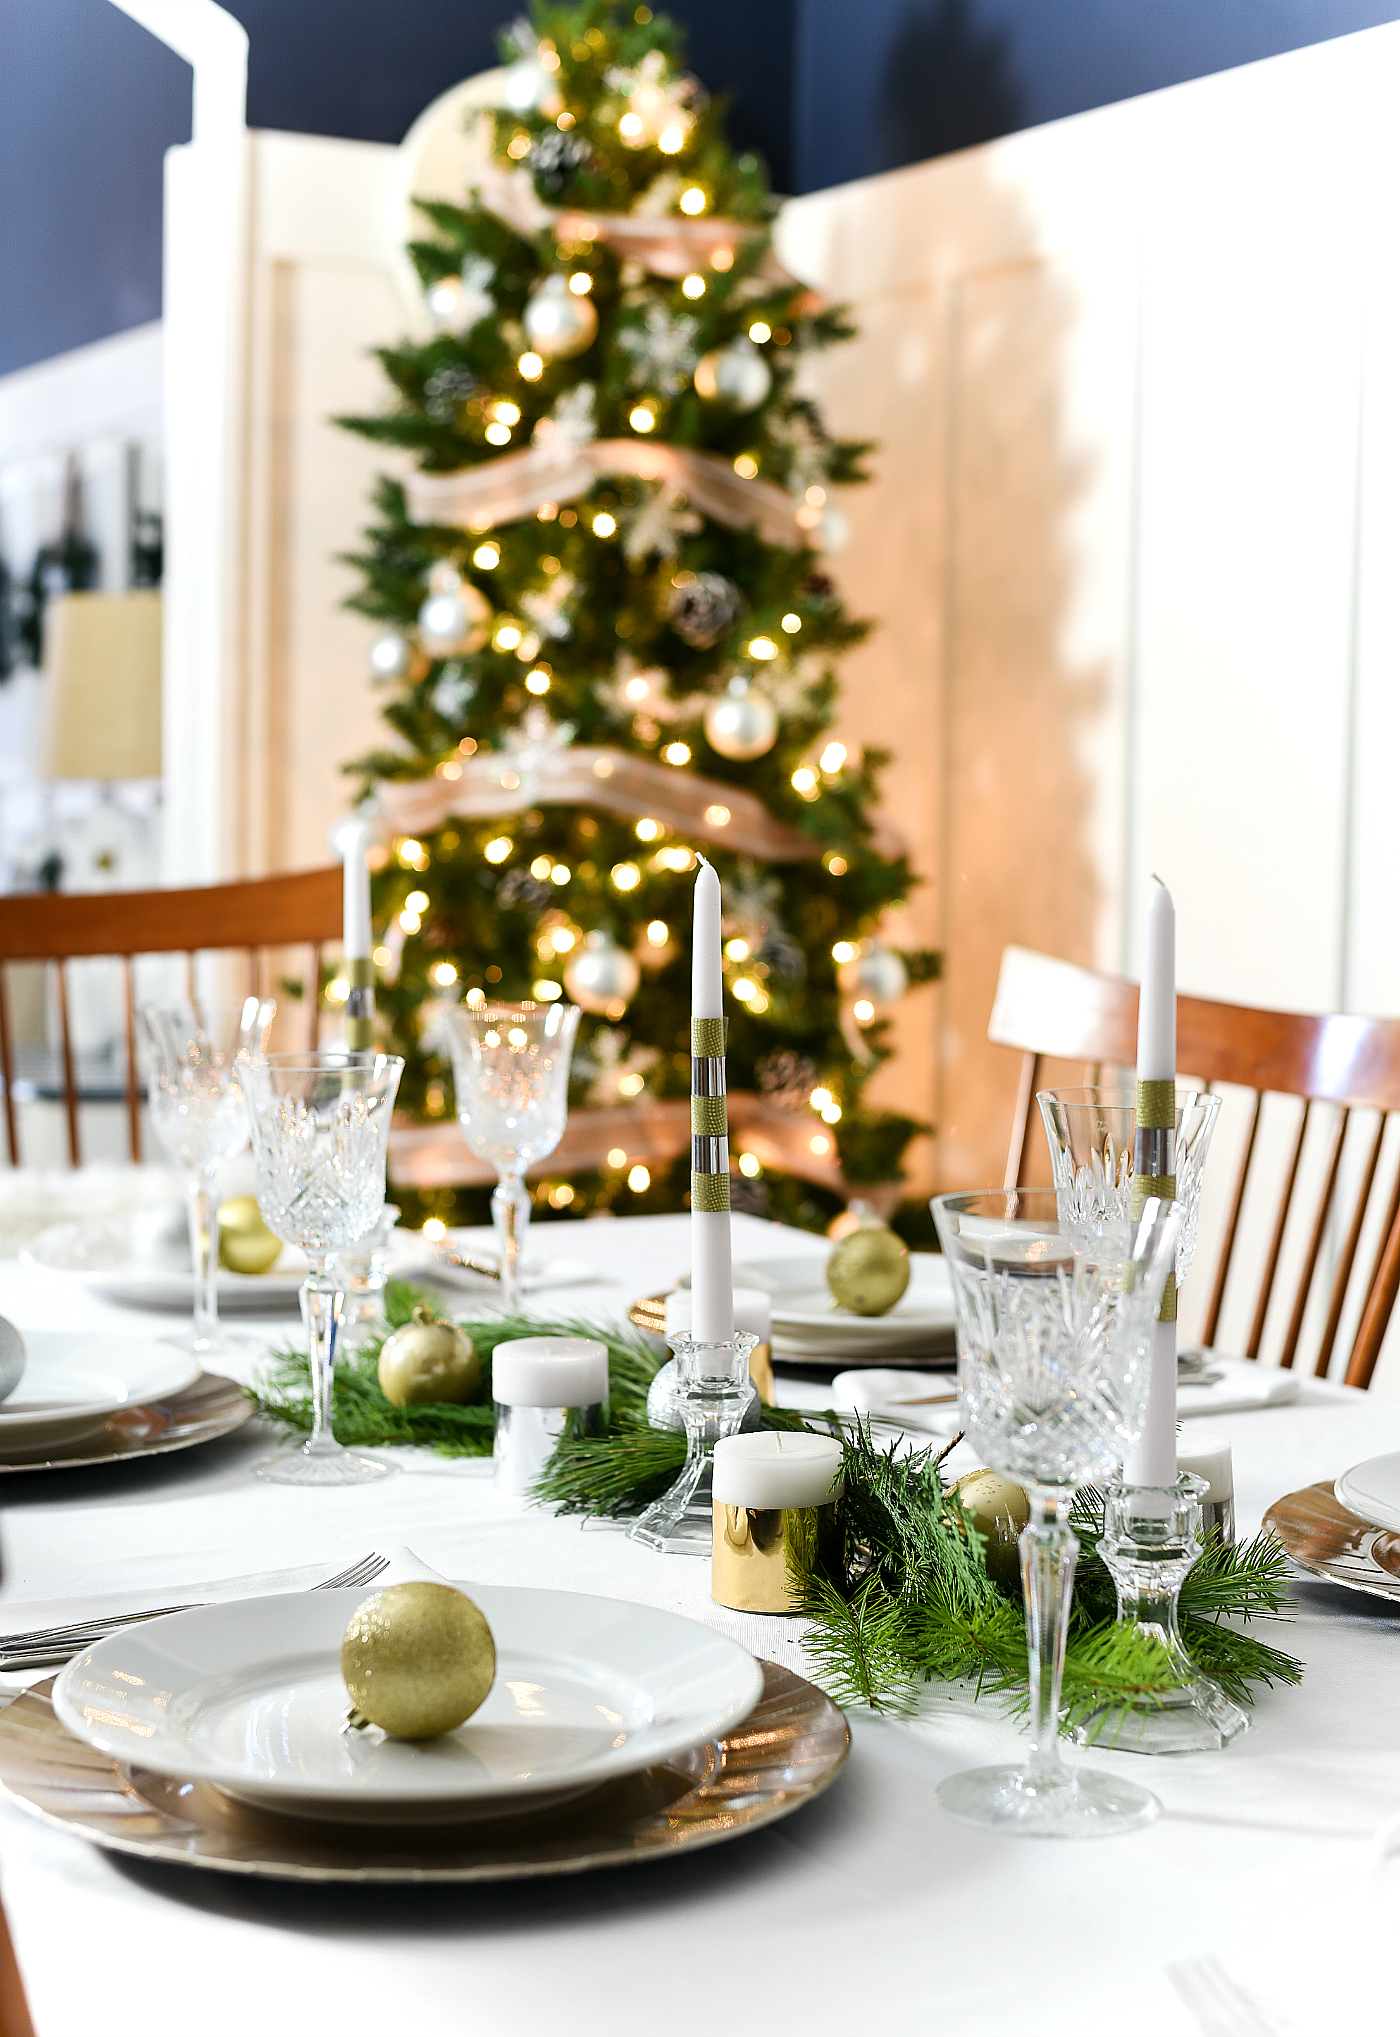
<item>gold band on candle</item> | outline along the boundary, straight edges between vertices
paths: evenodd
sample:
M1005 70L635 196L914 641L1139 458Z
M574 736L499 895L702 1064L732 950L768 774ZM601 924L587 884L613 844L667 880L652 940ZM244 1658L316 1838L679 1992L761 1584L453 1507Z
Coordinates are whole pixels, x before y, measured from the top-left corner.
M1136 1111L1137 1128L1174 1130L1176 1121L1175 1079L1157 1079L1137 1082Z
M706 1058L722 1058L726 1052L727 1018L691 1018L691 1057Z
M727 1172L722 1174L703 1174L691 1172L691 1210L712 1213L728 1213L730 1209L730 1178Z
M341 966L341 972L349 988L373 988L376 980L374 963L370 957L345 958Z
M778 1509L755 1509L713 1501L712 1598L715 1603L737 1610L774 1614L795 1613L803 1580L817 1568L830 1575L839 1575L842 1568L843 1508L838 1498L821 1506Z
M346 1048L351 1051L364 1051L373 1048L375 1044L374 1031L374 1019L370 1017L347 1017L344 1023L345 1041Z
M728 1130L726 1097L722 1095L701 1096L693 1094L691 1098L691 1128L694 1135L717 1137L725 1136Z
M1154 1197L1167 1202L1175 1201L1176 1195L1176 1179L1174 1175L1133 1175L1132 1206L1134 1216L1140 1216L1147 1200Z

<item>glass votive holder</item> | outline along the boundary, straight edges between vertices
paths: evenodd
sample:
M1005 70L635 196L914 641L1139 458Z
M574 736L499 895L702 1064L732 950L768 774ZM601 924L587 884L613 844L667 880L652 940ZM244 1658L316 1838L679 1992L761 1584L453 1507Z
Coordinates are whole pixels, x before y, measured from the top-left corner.
M1221 1541L1229 1546L1235 1542L1235 1503L1231 1445L1228 1439L1219 1434L1195 1430L1194 1425L1187 1424L1177 1432L1177 1464L1179 1473L1191 1473L1205 1482L1206 1489L1201 1501L1203 1533L1209 1536L1212 1529L1218 1529Z
M808 1433L769 1430L721 1438L714 1446L713 1497L712 1600L733 1610L777 1614L795 1613L801 1579L816 1567L838 1576L843 1559L842 1446L839 1440Z
M492 1391L495 1404L494 1467L496 1484L502 1491L523 1497L531 1493L563 1435L589 1435L603 1432L608 1394L607 1347L600 1341L578 1336L535 1336L497 1344L492 1359Z
M332 1255L331 1267L342 1288L344 1300L336 1334L338 1352L353 1352L380 1340L388 1330L383 1313L383 1291L387 1281L390 1237L401 1212L397 1206L386 1203L373 1227L360 1238Z
M748 1359L753 1391L742 1422L745 1430L757 1429L761 1419L760 1401L773 1402L774 1390L771 1360L771 1299L765 1290L748 1288L734 1288L734 1331L748 1333L759 1339ZM647 1395L647 1417L651 1426L679 1430L684 1426L679 1407L679 1375L674 1358L657 1371ZM665 1296L665 1335L668 1341L691 1330L692 1292L684 1287Z

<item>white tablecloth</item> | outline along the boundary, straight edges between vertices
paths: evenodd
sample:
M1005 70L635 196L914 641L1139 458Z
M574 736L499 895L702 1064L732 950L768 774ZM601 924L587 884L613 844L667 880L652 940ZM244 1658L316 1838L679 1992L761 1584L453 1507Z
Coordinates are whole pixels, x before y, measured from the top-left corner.
M1308 1664L1303 1689L1264 1694L1245 1738L1223 1754L1159 1760L1097 1752L1093 1760L1149 1782L1165 1814L1142 1833L1073 1847L996 1838L944 1816L932 1792L950 1770L1012 1756L1018 1730L992 1707L934 1691L912 1724L855 1715L849 1766L824 1799L776 1827L697 1857L573 1881L429 1892L309 1889L128 1863L0 1805L0 1884L39 2037L135 2032L274 2037L393 2027L424 2032L708 2033L732 2023L772 2033L901 2027L1020 2037L1045 2012L1083 2037L1212 2029L1185 2008L1167 1966L1214 1955L1285 2032L1400 2027L1385 1963L1398 1877L1386 1830L1400 1812L1400 1613L1329 1586L1303 1584L1301 1617L1277 1636ZM744 1618L710 1603L706 1562L644 1553L617 1532L554 1518L496 1494L488 1467L402 1451L402 1475L381 1485L329 1494L268 1485L248 1475L267 1438L256 1423L231 1439L146 1464L0 1480L0 1624L22 1624L12 1602L130 1586L175 1593L214 1577L321 1559L334 1567L380 1542L406 1544L449 1577L560 1586L666 1606L725 1630L771 1658L805 1667L792 1622ZM1273 1498L1400 1442L1400 1406L1310 1381L1296 1405L1221 1419L1233 1441L1242 1530L1250 1533ZM559 1247L596 1265L599 1282L547 1297L547 1309L608 1313L667 1283L687 1264L686 1220L648 1217L566 1227ZM95 1324L169 1332L173 1319L116 1308L8 1260L0 1263L0 1310L24 1327ZM736 1257L823 1249L819 1240L738 1218Z

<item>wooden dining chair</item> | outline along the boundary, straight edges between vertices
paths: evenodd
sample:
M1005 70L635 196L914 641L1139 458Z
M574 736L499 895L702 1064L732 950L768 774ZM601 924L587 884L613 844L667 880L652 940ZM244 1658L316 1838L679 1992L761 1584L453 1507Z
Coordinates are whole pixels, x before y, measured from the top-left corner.
M337 867L186 889L78 894L25 894L0 897L0 1070L3 1074L6 1131L11 1165L20 1162L14 1095L14 1053L6 965L34 961L50 964L55 973L60 1065L71 1165L80 1165L79 1100L70 1027L66 964L76 958L117 957L123 963L126 1049L125 1097L130 1158L140 1160L140 1096L135 1037L134 958L146 955L185 954L188 990L194 992L196 953L239 950L246 956L248 990L262 993L267 950L304 945L311 950L307 1003L307 1044L314 1047L318 1034L322 945L342 937L343 872Z
M1238 1006L1180 994L1177 999L1178 1067L1211 1088L1224 1084L1252 1093L1243 1150L1227 1216L1202 1341L1211 1346L1219 1324L1266 1093L1300 1098L1304 1107L1291 1141L1253 1310L1245 1355L1258 1358L1313 1105L1334 1105L1320 1196L1311 1223L1279 1362L1292 1367L1333 1209L1350 1113L1374 1110L1378 1120L1365 1149L1360 1186L1339 1253L1314 1372L1328 1374L1368 1210L1371 1206L1387 1123L1400 1106L1400 1021L1341 1014L1317 1016ZM1007 1187L1021 1186L1026 1176L1028 1130L1046 1058L1085 1062L1092 1083L1104 1068L1132 1071L1136 1057L1138 989L1134 984L1016 946L1005 948L987 1036L992 1042L1021 1050L1022 1062L1005 1176ZM1345 1371L1346 1384L1369 1387L1400 1285L1400 1169L1384 1198L1379 1247L1363 1291L1360 1319Z

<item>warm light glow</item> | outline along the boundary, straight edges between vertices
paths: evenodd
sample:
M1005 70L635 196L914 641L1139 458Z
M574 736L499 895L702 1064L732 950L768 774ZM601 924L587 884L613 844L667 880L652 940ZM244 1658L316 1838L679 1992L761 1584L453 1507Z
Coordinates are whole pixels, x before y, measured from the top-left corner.
M525 682L527 690L534 695L542 695L548 692L550 685L550 675L542 670L536 668L528 674Z
M761 1164L756 1155L748 1152L739 1154L738 1163L740 1172L747 1178L752 1179L756 1178L762 1173Z
M754 994L749 1001L749 1009L752 1014L760 1015L769 1008L769 998L760 988Z
M826 1155L830 1150L831 1142L824 1134L817 1134L810 1140L810 1150L817 1155Z
M651 1186L651 1178L648 1170L643 1164L637 1164L632 1167L627 1177L629 1189L633 1192L639 1194L644 1192Z
M749 339L756 344L766 343L772 336L771 329L767 323L760 319L751 324L748 333Z
M636 864L629 862L621 862L613 866L611 876L614 886L621 891L627 892L635 888L640 881L640 872Z
M444 780L453 781L460 779L462 772L462 764L455 760L447 760L436 766L436 775Z
M421 917L415 912L404 910L399 914L399 925L406 934L415 935L421 930Z
M618 123L618 131L625 141L635 142L643 135L644 123L636 113L628 111L621 116Z
M578 271L570 275L569 282L570 293L580 296L588 294L592 290L593 278L588 272Z
M833 1102L820 1113L826 1123L833 1125L840 1121L842 1114L841 1107Z
M738 962L746 961L750 952L748 942L742 938L736 937L726 942L724 952L731 959Z
M531 382L538 380L543 373L544 363L540 355L531 350L522 354L517 363L517 368L521 378Z
M420 889L409 892L404 902L405 909L410 912L420 914L428 909L430 902L429 895Z
M845 964L854 959L857 951L855 946L848 941L842 940L834 944L832 950L833 959L840 964Z
M493 642L495 648L502 651L513 651L521 641L522 632L519 626L510 620L500 624L494 633Z
M706 195L700 187L692 186L682 192L679 201L681 211L688 216L697 216L704 212L706 201Z
M846 874L849 866L845 858L837 854L830 854L825 859L825 865L829 873L834 876L840 876Z
M422 1226L422 1236L433 1243L440 1242L447 1235L447 1225L439 1218L428 1218Z
M766 636L758 636L749 642L746 653L757 661L767 661L777 657L777 647L773 640Z
M521 415L519 407L513 401L501 400L493 404L491 414L495 420L512 427L519 423Z
M537 979L532 986L532 997L539 1002L556 1002L562 995L562 985L550 979Z
M388 968L394 959L389 948L380 945L374 949L373 957L376 967L383 969Z
M757 994L757 985L748 978L741 977L735 981L732 987L734 996L743 1002L747 1002Z
M691 870L694 862L693 852L682 846L662 849L653 860L653 867L680 872Z
M810 1101L812 1107L820 1111L828 1107L833 1101L831 1092L823 1087L818 1087L811 1092Z
M443 961L435 966L431 973L434 981L444 987L449 986L457 980L457 970L454 964L448 961Z
M675 767L682 767L690 761L691 751L685 743L677 741L666 746L662 753L664 761Z
M500 547L493 541L487 541L475 548L472 557L472 564L480 570L492 570L498 566L500 558Z
M466 1003L470 1006L475 1007L485 1003L485 994L479 986L474 986L466 992Z
M654 920L648 924L647 931L648 940L654 947L665 947L669 938L669 930L666 922L659 920Z
M528 135L521 133L516 133L507 145L507 154L513 160L520 161L529 154L531 144Z
M645 842L657 840L662 831L661 824L651 817L641 817L635 824L635 833L638 839Z
M715 248L710 258L711 265L716 271L727 272L733 267L734 253L731 247L722 245Z
M708 825L716 827L722 827L728 825L731 817L730 809L720 804L715 804L706 807L704 817Z
M691 273L684 278L681 286L684 295L689 299L697 299L704 295L706 287L705 279L697 273Z
M795 613L788 613L783 616L781 624L784 631L790 634L796 634L802 628L802 619Z
M567 885L571 880L571 869L561 863L556 863L552 868L550 874L552 882L557 886Z
M684 146L686 137L685 129L679 126L673 125L663 130L658 138L657 146L662 153L673 155L679 153Z
M406 867L413 867L425 859L425 851L421 842L413 838L404 838L397 851L400 862Z
M326 994L328 1000L337 1003L342 1003L348 1000L350 986L347 979L343 977L337 977L328 984Z
M791 782L794 788L804 794L811 792L817 784L817 777L815 772L808 767L804 766L793 772Z
M608 512L604 511L599 513L593 518L592 527L594 534L601 538L608 538L615 534L617 527L616 519Z
M608 1164L616 1169L626 1165L627 1155L623 1149L615 1148L609 1150L607 1157Z
M551 1206L555 1208L561 1208L568 1207L574 1201L575 1191L570 1183L562 1183L551 1190L548 1198Z
M528 1035L523 1027L515 1026L510 1029L507 1036L509 1045L518 1049L525 1047L528 1043Z
M576 944L576 936L573 931L567 928L561 927L553 930L549 938L553 950L557 953L566 953L572 950Z
M465 737L458 742L459 753L465 757L469 757L475 753L478 747L476 739L469 737Z
M643 434L651 432L657 422L654 414L647 406L639 404L633 408L629 414L629 423L634 430Z
M511 853L513 845L511 839L504 837L499 837L489 841L485 848L484 854L487 861L493 864L498 864L504 861Z
M638 704L647 700L650 695L651 681L643 675L637 675L628 680L624 688L625 699L634 704Z
M733 469L740 478L751 479L756 477L758 473L758 463L754 456L748 453L742 453L733 460Z
M820 760L820 769L826 773L838 773L847 760L847 752L844 746L838 742L831 742L823 751Z
M855 1018L862 1024L868 1024L874 1017L875 1013L873 1004L868 1000L863 999L856 1002L853 1008Z
M507 425L498 421L494 421L486 426L484 435L488 443L495 446L504 446L510 443L511 435L511 428Z
M634 1071L624 1074L619 1078L618 1085L619 1093L628 1098L633 1098L639 1095L644 1087L644 1076Z
M820 507L827 501L826 489L814 483L805 490L805 498L807 503L815 507Z
M538 879L543 879L548 877L552 868L552 859L548 856L542 855L537 857L531 862L530 869L531 874Z

